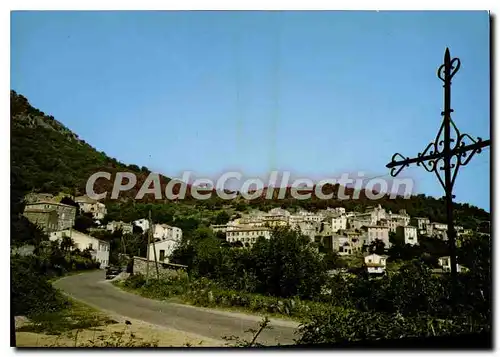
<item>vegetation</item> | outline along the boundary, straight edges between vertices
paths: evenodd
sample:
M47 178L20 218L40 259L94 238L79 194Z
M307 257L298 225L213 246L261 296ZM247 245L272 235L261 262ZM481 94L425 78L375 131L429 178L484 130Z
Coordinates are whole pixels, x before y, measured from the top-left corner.
M125 288L147 297L159 299L173 299L200 306L239 309L264 315L274 315L287 317L302 321L301 334L298 343L355 341L361 339L437 336L457 333L491 331L490 244L488 239L480 236L472 237L459 251L459 263L471 268L471 273L459 275L457 294L453 297L450 277L446 274L436 275L432 273L432 266L418 254L407 260L400 258L400 268L380 278L373 278L363 271L357 275L326 276L328 261L340 259L332 255L323 255L315 251L309 241L296 232L283 229L275 230L270 240L259 240L252 248L223 246L207 229L200 228L189 237L174 254L176 261L190 265L189 273L158 280L152 279L147 283L141 275L132 276L123 283ZM291 264L298 261L312 264Z
M36 316L41 314L50 313L67 308L68 304L67 300L63 297L54 289L50 283L50 279L61 276L73 271L98 269L99 265L96 261L91 258L90 253L86 251L82 252L75 250L70 252L66 249L68 242L61 242L60 246L57 242L43 242L36 250L37 255L20 256L16 254L11 256L11 291L12 311L15 316L19 315Z
M341 200L321 200L315 197L308 200L294 200L288 190L284 200L245 200L240 196L230 204L215 197L205 201L192 201L188 192L186 200L177 202L156 201L148 194L139 203L131 201L149 173L147 168L124 164L93 148L52 117L32 107L24 97L11 90L11 246L30 244L36 246L36 255L31 257L12 256L11 262L13 314L37 317L44 313L61 313L69 304L51 286L48 279L76 270L96 268L96 264L85 251L70 250L71 242L66 240L59 246L47 242L47 237L22 216L24 194L33 191L74 195L83 194L88 177L98 171L111 172L112 180L97 180L95 192L110 191L116 171L134 172L138 179L136 186L115 202L107 201L108 214L103 223L112 220L130 221L146 217L151 210L154 222L171 224L183 229L183 241L172 257L174 262L189 265L189 276L145 283L140 276L134 276L125 282L127 289L135 289L145 296L160 298L174 297L203 306L239 307L266 314L278 314L303 319L301 343L414 336L424 336L487 330L491 329L491 243L487 237L476 236L464 241L458 251L459 262L471 270L468 274L461 275L457 295L451 298L451 284L448 276L433 276L431 270L438 256L447 254L447 248L433 238L422 237L418 247L396 244L387 252L400 268L380 279L372 279L362 274L353 277L327 276L327 270L348 265L345 260L333 254L322 254L317 246L297 232L281 229L274 231L271 240L260 239L250 248L229 244L208 229L208 225L225 223L239 213L253 209L268 210L277 206L294 211L301 208L314 211L330 207L344 207L348 210L362 211L373 204L362 190L358 199ZM445 222L445 205L443 200L416 194L410 198L382 199L378 201L385 209L396 212L403 208L412 216L428 217L432 221ZM132 235L101 233L92 234L111 243L111 262L117 261L117 253L145 255L146 241L142 232L136 230ZM476 228L481 222L490 220L490 213L468 204L454 204L455 219L465 228ZM75 224L83 231L95 227L89 216L79 215ZM385 248L377 242L368 249L379 253ZM323 188L325 194L337 191L337 185ZM161 176L162 192L169 179ZM346 194L353 196L353 189L346 189Z

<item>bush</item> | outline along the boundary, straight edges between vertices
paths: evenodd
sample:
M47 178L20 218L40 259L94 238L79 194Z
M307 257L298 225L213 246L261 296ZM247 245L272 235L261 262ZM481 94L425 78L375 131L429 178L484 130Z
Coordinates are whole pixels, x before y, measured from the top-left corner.
M37 269L38 262L35 257L29 256L28 257L16 258L11 258L11 292L12 310L14 315L31 315L43 312L49 312L58 310L66 305L65 301L59 293L52 286L48 281L46 276L41 275Z
M368 340L393 339L415 337L425 337L489 331L491 326L462 316L449 319L439 319L426 315L422 316L404 317L399 314L392 314L373 312L363 312L355 310L346 310L338 308L317 314L308 322L299 328L302 337L296 342L300 344L333 343Z
M140 274L135 274L130 276L125 280L124 285L129 288L136 289L140 288L144 286L146 282L145 278L142 274L138 273Z

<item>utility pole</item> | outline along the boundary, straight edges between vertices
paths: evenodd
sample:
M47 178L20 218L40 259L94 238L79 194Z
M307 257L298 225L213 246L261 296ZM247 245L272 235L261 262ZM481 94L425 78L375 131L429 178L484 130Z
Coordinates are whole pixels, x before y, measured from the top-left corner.
M453 286L453 297L456 293L457 281L456 232L454 228L453 209L453 188L460 166L468 165L475 153L480 153L484 147L490 146L490 140L474 139L469 134L461 134L451 117L451 82L452 78L458 71L460 67L460 60L456 58L451 59L450 52L446 47L443 64L439 67L437 75L444 83L444 109L442 113L443 120L435 140L426 147L423 152L418 154L416 158L408 158L398 153L394 154L390 163L385 166L391 169L391 176L395 177L406 167L413 163L423 167L429 172L434 172L445 191L445 196L447 219L447 232L449 244L451 267L451 275ZM440 171L444 171L444 181L442 175Z
M155 245L155 241L154 237L152 237L153 238L152 240L154 256L156 272L157 274L157 279L159 279L159 270L158 266L156 250ZM149 220L149 224L152 228L151 212L150 210ZM151 228L150 231L150 235L153 235L153 232ZM148 263L149 265L149 262Z
M151 209L149 212L149 225L148 238L147 257L146 278L146 283L149 279L149 275L150 257L150 249L151 243L152 241L152 245L154 254L155 265L156 267L157 278L159 278L159 270L157 262L156 252L153 235L153 228L151 216Z
M146 275L146 282L148 282L149 278L149 267L150 253L151 235L151 211L149 211L149 219L150 229L148 233L148 237L147 252L146 260L147 258Z

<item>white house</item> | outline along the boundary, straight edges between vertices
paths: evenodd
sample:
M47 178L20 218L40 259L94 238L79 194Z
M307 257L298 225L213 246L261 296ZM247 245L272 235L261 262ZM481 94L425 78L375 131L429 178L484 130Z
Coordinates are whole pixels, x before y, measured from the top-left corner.
M143 218L133 221L133 223L134 225L141 228L143 232L146 232L149 228L149 220L144 218Z
M153 236L155 239L166 240L180 241L182 238L182 229L165 224L155 224L153 230Z
M169 259L174 250L178 247L180 241L170 239L166 239L153 243L155 244L150 244L149 249L149 259L154 261L155 255L155 249L156 251L156 257L157 261L162 262L168 262Z
M74 244L73 249L78 249L82 251L88 248L91 252L92 257L101 264L100 266L101 270L109 265L110 243L96 238L73 229L69 229L65 230L52 232L49 237L50 241L62 241L63 237L69 237L73 240Z
M333 232L337 232L340 230L346 230L347 226L347 216L346 218L345 214L337 214L339 215L334 215L331 220L331 224L332 230Z
M444 256L439 258L438 259L438 263L441 267L444 272L450 272L451 270L451 257L449 256ZM457 263L457 272L466 272L468 269L465 267Z
M169 259L174 250L178 247L182 239L182 229L165 224L155 224L153 227L153 237L155 240L155 244L150 244L149 249L149 259L154 260L155 249L156 251L156 259L161 262L168 262Z
M364 257L364 263L367 269L367 272L373 274L380 274L385 273L386 268L387 256L382 256L375 254L371 254Z
M250 246L254 244L260 236L264 237L266 239L270 239L271 233L270 228L266 227L253 227L249 226L243 227L235 227L232 229L226 231L226 240L231 243L239 241L246 245Z
M378 239L384 242L385 246L386 249L390 247L391 245L389 241L389 228L385 226L380 226L373 225L369 226L365 226L364 229L365 229L367 233L366 244L369 245L374 241Z
M397 227L396 235L401 238L404 239L404 244L407 244L414 245L418 244L417 231L417 227L413 226L401 226Z

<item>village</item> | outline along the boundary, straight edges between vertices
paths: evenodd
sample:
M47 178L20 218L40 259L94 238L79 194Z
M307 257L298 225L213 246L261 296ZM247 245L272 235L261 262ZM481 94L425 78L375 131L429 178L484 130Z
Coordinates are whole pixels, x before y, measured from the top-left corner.
M396 213L385 210L380 204L368 208L363 212L346 211L343 207L329 208L315 212L300 210L293 213L281 208L275 208L266 212L254 210L244 213L237 213L225 224L209 225L219 237L224 236L227 243L234 247L252 247L260 237L270 239L274 228L286 227L296 230L328 251L334 252L343 258L361 254L364 258L364 267L369 274L378 275L385 274L389 256L368 251L368 247L376 243L383 245L385 251L391 247L391 237L397 238L406 245L418 245L420 236L433 237L447 242L447 225L439 222L432 222L426 217L412 217L402 210ZM172 254L182 241L183 229L166 224L152 224L148 217L130 222L112 221L101 224L107 213L105 204L85 196L73 197L78 207L59 202L61 199L48 194L28 194L25 199L24 216L44 231L51 241L60 241L67 236L73 241L72 249L89 250L102 269L110 267L110 243L92 236L101 231L115 232L120 230L122 234L131 234L137 226L142 232L151 234L146 260L162 263L169 263ZM87 234L73 228L78 209L82 213L90 214L97 224L97 228L91 228ZM457 225L457 244L475 232ZM449 255L438 258L441 272L449 272L451 268ZM32 251L33 247L25 247L16 249L25 253ZM466 268L456 264L459 272Z

